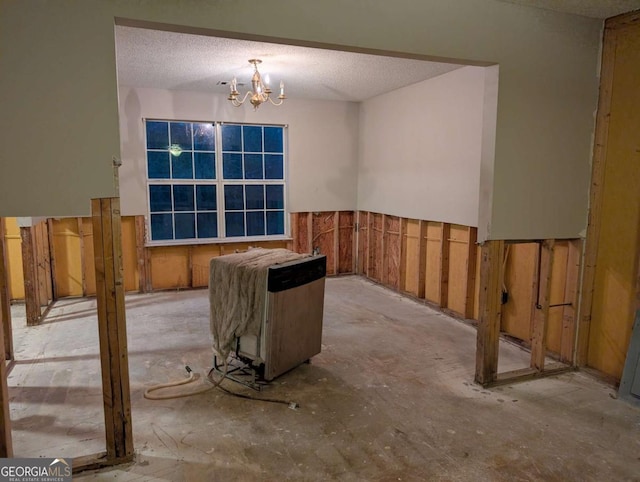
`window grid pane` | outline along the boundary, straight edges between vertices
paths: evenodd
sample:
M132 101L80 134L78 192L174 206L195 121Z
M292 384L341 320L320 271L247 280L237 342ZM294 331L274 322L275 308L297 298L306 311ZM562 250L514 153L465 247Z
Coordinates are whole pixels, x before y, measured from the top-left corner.
M226 237L240 237L285 235L283 127L240 124L221 124L201 122L148 120L146 126L147 162L148 186L151 241L168 240L211 239L222 235ZM224 180L224 188L219 193L215 186ZM223 179L216 179L220 168ZM222 208L217 210L219 194ZM221 219L223 231L218 230Z

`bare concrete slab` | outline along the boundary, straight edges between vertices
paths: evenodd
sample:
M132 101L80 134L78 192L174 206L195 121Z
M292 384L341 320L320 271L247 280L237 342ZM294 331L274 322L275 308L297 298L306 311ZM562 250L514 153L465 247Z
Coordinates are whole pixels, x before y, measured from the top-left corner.
M613 388L580 372L485 390L473 383L476 329L421 304L356 276L327 279L322 353L273 382L259 394L225 381L225 386L237 392L298 402L296 411L284 405L240 399L215 390L198 396L153 402L142 397L146 387L186 376L185 364L204 375L212 365L206 290L126 296L133 427L136 458L134 463L79 476L75 480L169 481L298 480L382 480L504 481L525 480L640 480L640 409L612 398ZM15 456L23 457L73 457L105 450L95 299L58 301L43 325L26 329L20 305L13 307L17 363L9 378ZM500 371L528 366L529 354L517 346L503 342L500 353Z

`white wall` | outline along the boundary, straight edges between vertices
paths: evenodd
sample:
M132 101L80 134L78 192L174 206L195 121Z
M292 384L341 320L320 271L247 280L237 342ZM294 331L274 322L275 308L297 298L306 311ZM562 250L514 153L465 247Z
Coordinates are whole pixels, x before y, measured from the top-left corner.
M367 100L360 107L360 145L358 191L358 209L420 219L448 222L473 226L478 226L478 216L484 89L484 67L465 67L431 79Z
M146 177L144 128L141 119L148 118L186 120L288 124L288 138L289 160L288 185L289 211L294 212L348 210L356 210L358 104L347 102L302 100L289 99L281 106L264 105L255 112L251 106L233 107L224 95L185 91L172 91L121 86L119 90L121 151L123 164L120 170L120 190L122 211L124 215L146 214Z
M0 1L0 146L0 216L87 215L90 197L112 196L111 158L120 154L113 24L116 17L232 32L249 37L289 39L291 43L319 43L500 64L500 82L494 167L491 189L492 204L488 235L493 239L561 238L578 236L586 224L592 134L598 87L597 63L602 21L492 0L367 0L269 0L267 9L261 0L212 1L208 0L176 0L168 3L137 0L66 0L62 2ZM255 22L255 7L260 8L260 21Z

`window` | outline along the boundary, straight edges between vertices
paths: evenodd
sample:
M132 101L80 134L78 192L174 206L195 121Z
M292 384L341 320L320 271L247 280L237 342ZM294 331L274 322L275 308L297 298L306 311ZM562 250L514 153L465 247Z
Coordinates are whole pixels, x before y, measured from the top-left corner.
M286 232L284 126L232 124L176 121L146 120L146 142L150 237L151 242L183 242L231 238L257 238L282 237Z

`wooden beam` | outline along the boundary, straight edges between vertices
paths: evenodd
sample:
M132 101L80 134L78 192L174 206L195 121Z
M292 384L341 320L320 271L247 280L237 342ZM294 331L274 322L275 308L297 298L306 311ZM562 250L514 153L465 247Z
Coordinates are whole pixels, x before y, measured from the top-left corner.
M296 252L300 252L298 244L298 213L290 213L290 217L291 235L292 241L289 248L289 242L288 245L288 249Z
M139 292L144 293L151 291L150 266L149 251L145 246L146 236L146 226L144 216L135 216L136 255L138 275L138 288Z
M475 288L476 286L477 246L477 228L473 227L469 227L468 230L467 263L466 278L464 281L466 285L465 308L463 313L465 318L469 319L473 319L474 315Z
M27 326L38 325L41 313L38 292L38 288L35 245L35 235L33 226L27 227L20 227L22 258L23 266L25 297L26 320Z
M576 315L579 297L579 278L581 262L582 248L582 240L579 239L575 240L570 240L568 244L569 249L567 259L566 279L563 303L571 303L563 307L560 355L560 360L565 363L575 365L575 356L576 332L577 324Z
M107 460L122 459L131 460L133 456L133 446L128 359L124 297L124 286L122 262L122 240L119 198L92 199L92 216L98 314L98 321L104 407Z
M372 278L372 270L373 260L375 249L374 242L373 244L374 238L373 213L367 212L366 216L367 228L367 247L366 270L366 275L368 278Z
M479 302L480 318L477 330L476 364L475 381L480 384L485 385L492 383L497 379L499 343L501 308L502 266L504 247L504 241L497 240L493 241L487 241L481 245L480 292Z
M442 308L448 308L449 275L450 243L450 223L442 223L442 229L440 247L440 289L439 306Z
M426 235L427 237L427 221L419 220L419 248L417 276L417 294L418 298L425 299L426 274L427 246Z
M597 111L594 147L586 240L580 302L576 352L575 359L577 366L583 366L587 364L595 274L596 262L601 224L607 146L611 109L611 105L617 36L616 28L608 28L605 25L598 107Z
M387 246L389 243L387 229L387 215L382 213L381 236L381 244L380 255L382 259L381 273L377 273L378 279L381 283L385 285L389 285L389 258L386 252ZM378 263L378 268L380 265Z
M335 211L333 215L333 238L332 247L334 254L333 262L334 266L334 275L338 276L339 272L339 261L340 257L339 244L339 228L340 226L339 211Z
M77 217L76 220L79 242L80 259L81 279L81 287L83 296L87 296L86 266L85 254L84 241L84 235L83 222L82 217Z
M51 278L52 294L52 300L58 299L58 295L56 279L56 262L54 252L55 252L54 247L53 223L53 219L49 218L47 221L47 232L49 249L50 269Z
M406 274L407 252L407 242L406 238L408 219L404 218L399 218L399 233L400 253L398 267L398 289L403 292L406 291Z
M5 458L9 458L13 457L13 449L11 431L11 422L10 415L9 398L7 380L7 363L4 361L7 355L5 352L5 342L4 323L0 323L0 350L2 351L0 361L0 457ZM0 277L4 276L4 270L0 264Z
M554 251L554 240L545 240L540 243L540 247L538 263L539 268L538 275L539 280L537 301L533 314L531 349L531 368L541 371L544 370L544 362L546 355L546 337L549 315L549 307L551 288L551 277L553 269Z
M9 289L8 259L6 246L5 231L5 222L4 218L0 218L0 319L4 334L4 360L14 360L14 355L12 329L11 313Z

